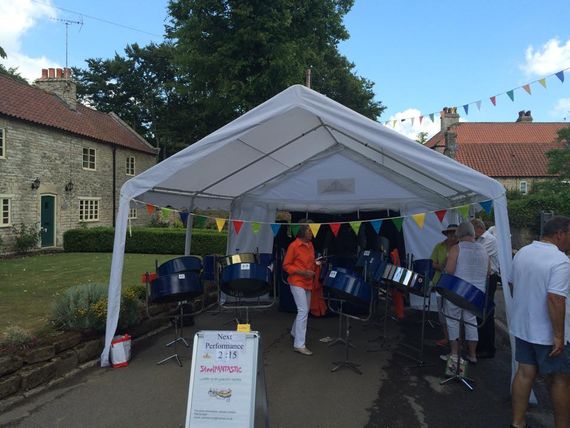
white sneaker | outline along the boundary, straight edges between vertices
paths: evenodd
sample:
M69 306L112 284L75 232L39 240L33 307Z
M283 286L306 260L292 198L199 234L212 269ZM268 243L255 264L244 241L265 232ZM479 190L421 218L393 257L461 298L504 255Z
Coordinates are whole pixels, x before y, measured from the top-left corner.
M313 355L313 351L312 353L307 347L295 348L294 346L294 351L300 353L304 355L309 356Z

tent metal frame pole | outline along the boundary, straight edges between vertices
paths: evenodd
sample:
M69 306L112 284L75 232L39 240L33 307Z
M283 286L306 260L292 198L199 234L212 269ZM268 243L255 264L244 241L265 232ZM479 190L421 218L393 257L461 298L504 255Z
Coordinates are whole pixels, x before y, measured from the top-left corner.
M315 131L324 126L320 124L316 126L301 134L293 139L288 141L284 144L275 149L252 161L234 171L209 185L198 192L200 194L209 189L229 178L253 165L266 158L269 157L276 152Z
M378 150L374 147L359 140L336 128L329 125L322 125L326 128L330 128L339 133L361 145L393 161L394 162L412 170L420 175L425 177L455 192L455 193L459 193L459 191L453 187L446 183L405 164L399 160L383 152ZM440 196L448 200L449 198L442 196ZM429 188L428 191L433 192ZM386 167L385 165L382 166Z

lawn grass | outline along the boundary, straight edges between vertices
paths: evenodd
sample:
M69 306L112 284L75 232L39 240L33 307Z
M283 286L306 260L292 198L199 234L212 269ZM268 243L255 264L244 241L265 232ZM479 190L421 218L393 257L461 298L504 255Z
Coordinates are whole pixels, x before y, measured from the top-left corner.
M18 326L34 332L40 331L48 325L48 321L55 298L69 288L75 285L90 283L108 284L112 257L112 253L58 253L6 259L0 259L0 342L2 338L1 334L10 326ZM160 254L125 254L122 281L123 287L140 284L140 277L145 271L155 271L155 259L159 264L176 256Z

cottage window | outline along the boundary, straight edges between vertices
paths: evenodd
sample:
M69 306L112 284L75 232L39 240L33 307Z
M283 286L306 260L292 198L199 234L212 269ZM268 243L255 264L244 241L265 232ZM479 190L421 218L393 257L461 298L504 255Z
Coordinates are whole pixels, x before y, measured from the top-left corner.
M10 197L0 196L0 227L6 227L11 226L11 201Z
M128 219L137 219L137 210L136 208L132 208L129 210L129 214Z
M84 222L91 222L99 220L99 206L100 198L79 198L79 221Z
M0 128L0 158L5 158L6 156L5 150L6 152L5 145L6 145L5 140L5 130L4 128Z
M134 176L135 174L135 157L127 157L126 160L126 175Z
M96 150L93 148L83 148L83 168L89 170L95 170L96 168Z
M519 186L519 190L522 194L526 195L528 192L528 185L527 181L520 181Z

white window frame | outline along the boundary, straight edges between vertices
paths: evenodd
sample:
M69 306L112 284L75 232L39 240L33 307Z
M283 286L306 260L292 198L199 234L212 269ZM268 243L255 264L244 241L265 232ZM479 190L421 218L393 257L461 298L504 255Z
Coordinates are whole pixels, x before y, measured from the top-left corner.
M101 220L99 214L101 209L100 205L101 197L79 197L79 222L97 222ZM83 207L84 204L87 203L87 208ZM85 213L85 208L88 212L86 217ZM88 211L93 211L92 213Z
M95 171L96 171L97 157L97 152L95 148L87 147L83 147L82 154L82 166L84 170ZM91 151L93 152L93 168L90 167L90 163ZM87 168L85 165L85 153L86 149L88 151L87 154L88 158L87 163Z
M136 161L134 156L127 156L126 159L126 175L128 176L132 176L136 175L136 168L135 170ZM132 166L130 163L132 160Z
M6 141L5 134L6 136L5 129L5 128L0 128L0 159L5 159L6 157Z
M528 182L525 180L521 180L519 183L519 191L524 195L528 194ZM524 186L524 191L523 189Z
M128 219L137 219L138 217L138 213L137 208L130 208L129 210Z
M12 199L15 195L10 195L0 194L0 228L8 227L12 227ZM8 223L4 223L4 215L5 211L4 208L6 202L8 207L7 209L8 215Z

